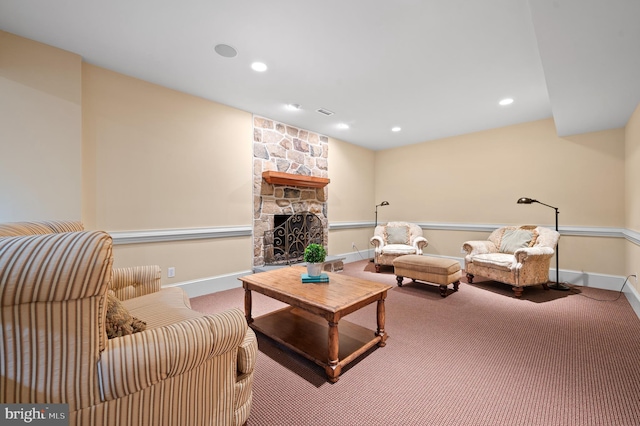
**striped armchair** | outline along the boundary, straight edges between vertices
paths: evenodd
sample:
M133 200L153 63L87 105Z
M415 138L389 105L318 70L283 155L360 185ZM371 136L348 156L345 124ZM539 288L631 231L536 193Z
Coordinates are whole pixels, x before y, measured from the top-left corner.
M186 294L179 288L160 288L159 267L112 269L112 239L107 233L99 231L79 231L80 224L71 222L50 224L40 223L0 224L0 349L0 394L2 403L64 403L69 405L69 425L238 425L246 423L251 406L253 373L257 351L257 340L239 308L208 316L191 310ZM107 294L113 290L132 315L148 323L145 331L107 339L105 320Z

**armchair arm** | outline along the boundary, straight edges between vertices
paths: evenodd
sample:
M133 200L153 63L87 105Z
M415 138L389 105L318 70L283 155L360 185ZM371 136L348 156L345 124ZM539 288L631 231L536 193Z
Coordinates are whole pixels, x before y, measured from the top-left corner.
M492 241L486 240L479 241L468 241L464 243L462 247L465 252L469 255L473 255L493 253L497 253L498 249Z
M176 376L199 367L208 360L238 348L245 339L248 327L243 313L238 309L233 309L214 315L208 315L179 322L172 325L145 331L109 340L98 362L101 394L104 401L120 398L152 386L165 379Z
M372 236L370 240L370 244L375 246L375 252L376 252L380 253L382 248L385 244L383 239L379 236Z
M161 287L161 270L159 266L154 265L142 266L122 268L114 268L110 288L115 292L115 296L120 300L125 300L141 296L159 291Z
M554 250L549 247L529 247L527 248L521 248L517 250L514 254L517 263L521 264L526 263L546 261L550 259L554 254Z
M251 328L247 328L244 340L243 341L238 348L237 367L238 373L243 375L250 373L254 370L257 356L258 346L257 339L254 332Z
M418 236L420 237L415 237L413 241L413 246L417 248L418 253L416 254L422 254L422 249L428 246L428 240L424 237Z

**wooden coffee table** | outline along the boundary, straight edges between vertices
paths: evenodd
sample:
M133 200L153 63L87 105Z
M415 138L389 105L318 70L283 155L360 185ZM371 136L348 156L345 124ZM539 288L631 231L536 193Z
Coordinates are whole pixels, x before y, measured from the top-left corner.
M325 369L329 381L336 383L343 367L375 345L382 347L386 345L385 318L384 301L388 291L392 286L334 273L329 273L330 283L301 283L301 274L306 272L305 267L283 267L283 268L241 277L245 291L245 314L248 324L255 330L267 336L309 359ZM343 317L373 302L377 302L377 331L373 331L347 321L340 321ZM253 319L251 315L252 303L252 290L283 302L291 306Z

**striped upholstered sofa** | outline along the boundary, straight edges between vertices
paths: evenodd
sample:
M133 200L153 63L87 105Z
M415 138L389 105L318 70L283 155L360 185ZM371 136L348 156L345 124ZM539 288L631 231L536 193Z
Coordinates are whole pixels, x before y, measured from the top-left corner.
M0 391L1 403L68 403L70 425L236 425L245 424L251 409L253 373L257 351L257 340L239 308L207 316L191 310L188 298L180 288L160 288L160 269L156 266L112 270L112 239L107 233L99 231L83 231L80 223L74 221L0 224ZM109 291L116 295L132 315L146 323L146 330L109 339L105 330L106 301Z

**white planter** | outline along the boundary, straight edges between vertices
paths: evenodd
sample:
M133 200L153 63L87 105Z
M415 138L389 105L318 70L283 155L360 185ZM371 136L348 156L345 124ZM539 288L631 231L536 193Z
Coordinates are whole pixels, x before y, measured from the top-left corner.
M307 267L308 275L311 277L321 276L323 265L325 263L307 263Z

